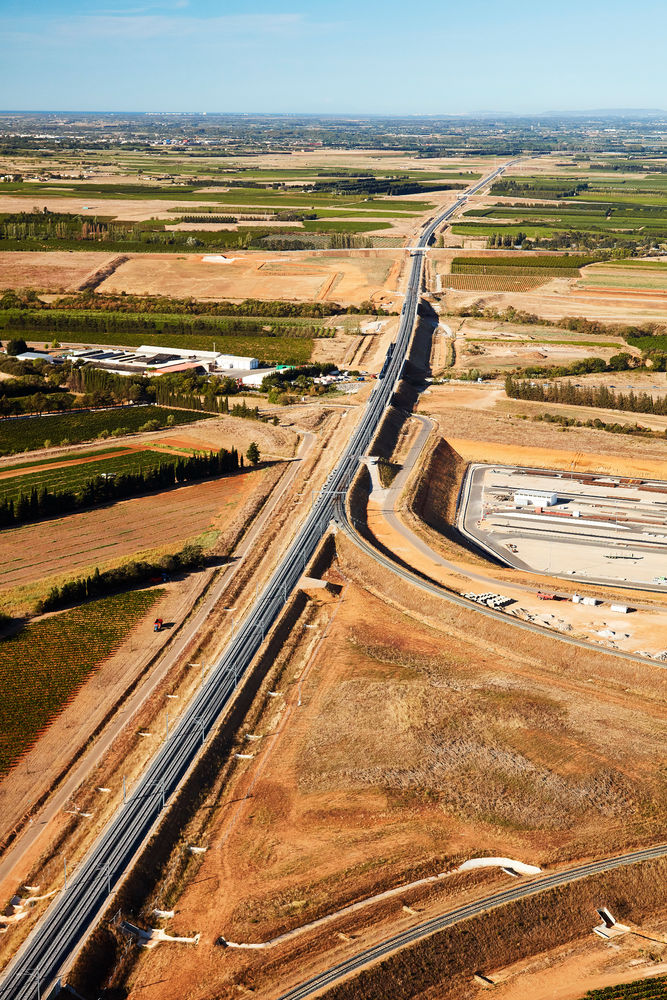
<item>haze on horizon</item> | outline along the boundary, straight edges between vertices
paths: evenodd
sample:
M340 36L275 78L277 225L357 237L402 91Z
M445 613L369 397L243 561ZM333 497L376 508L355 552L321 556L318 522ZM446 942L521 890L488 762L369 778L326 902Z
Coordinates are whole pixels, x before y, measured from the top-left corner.
M595 109L658 109L667 107L663 45L667 34L667 6L660 0L639 0L630 7L624 0L562 0L557 6L520 0L470 0L464 5L445 0L422 0L414 6L394 0L347 0L311 2L301 0L185 0L34 0L28 12L22 0L1 0L0 27L5 44L0 72L0 106L13 110L135 111L435 115L490 113L537 114Z

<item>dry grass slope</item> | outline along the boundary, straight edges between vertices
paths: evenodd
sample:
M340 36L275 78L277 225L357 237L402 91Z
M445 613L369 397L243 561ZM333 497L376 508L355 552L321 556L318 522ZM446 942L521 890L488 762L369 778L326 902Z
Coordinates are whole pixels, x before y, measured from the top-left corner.
M664 908L667 903L667 862L663 859L633 866L556 889L548 894L526 899L457 925L403 950L326 993L327 1000L376 1000L380 996L400 1000L466 1000L478 995L479 989L471 980L476 970L488 971L576 939L590 933L596 916L595 909L603 901L622 922L636 922Z

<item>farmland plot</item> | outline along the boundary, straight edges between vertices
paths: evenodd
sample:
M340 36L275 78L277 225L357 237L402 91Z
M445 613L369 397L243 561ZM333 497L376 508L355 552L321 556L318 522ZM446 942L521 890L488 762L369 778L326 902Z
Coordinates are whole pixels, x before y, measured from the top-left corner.
M531 291L543 285L549 280L549 276L518 276L493 273L485 274L454 273L443 277L443 287L457 290L515 292Z
M28 626L16 635L0 642L0 774L4 774L35 741L48 724L73 696L91 672L119 646L131 628L136 625L163 593L161 589L129 592L106 598L44 619Z
M139 431L148 421L157 421L160 427L190 423L214 416L198 411L172 410L155 406L123 406L103 410L75 412L15 419L0 420L0 456L38 449L52 445L71 444L93 440L99 436L116 432L131 433Z
M157 451L147 449L129 452L123 455L106 458L91 462L75 463L55 469L48 466L27 474L17 474L7 477L0 475L0 501L12 499L16 500L21 494L28 494L34 488L41 490L45 488L53 492L70 490L78 494L86 483L98 476L112 476L142 472L146 473L166 463L174 463L176 459Z

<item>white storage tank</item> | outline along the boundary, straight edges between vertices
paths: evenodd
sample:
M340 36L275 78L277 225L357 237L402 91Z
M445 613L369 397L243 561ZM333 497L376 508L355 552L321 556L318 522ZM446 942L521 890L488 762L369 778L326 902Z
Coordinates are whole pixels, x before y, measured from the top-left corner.
M612 603L610 607L611 611L623 614L627 614L630 610L628 606L624 604L616 603Z
M601 602L597 599L593 597L582 597L582 603L589 606L595 606Z

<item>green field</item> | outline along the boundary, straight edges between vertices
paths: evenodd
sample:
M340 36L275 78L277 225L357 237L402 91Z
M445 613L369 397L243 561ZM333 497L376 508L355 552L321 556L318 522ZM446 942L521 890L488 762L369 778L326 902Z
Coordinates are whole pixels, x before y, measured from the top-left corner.
M44 466L56 463L62 463L64 459L62 455L50 458L35 458L34 460L14 463L0 466L0 473L4 473L17 470L33 468L37 466ZM103 457L116 454L124 448L121 444L106 448L100 448L81 451L76 453L76 458Z
M640 290L667 290L667 274L658 274L654 273L652 277L628 276L619 276L609 275L603 272L586 272L583 280L578 283L577 287L593 287L626 288Z
M643 258L639 259L635 259L613 260L605 263L605 267L612 267L633 268L660 271L667 275L667 261L660 261Z
M269 206L274 208L332 206L337 205L361 209L377 206L390 210L394 209L412 212L428 212L434 205L424 201L409 201L381 196L361 197L357 195L347 195L307 192L290 193L290 189L277 191L260 187L252 188L239 187L228 191L203 191L197 187L173 185L160 186L133 184L65 184L25 182L19 184L3 183L1 194L28 196L42 198L50 196L71 198L83 201L102 198L107 199L139 200L156 199L187 202L198 201L237 206Z
M482 238L497 235L516 235L518 226L530 239L552 241L553 248L582 245L629 249L653 246L667 241L667 174L607 175L584 168L567 175L504 177L492 187L491 194L503 195L517 202L513 205L502 203L480 209L469 209L465 214L463 226L457 225L451 231ZM537 199L541 204L523 205L520 199Z
M556 230L552 227L531 225L530 223L513 225L497 224L454 223L451 227L451 232L456 235L465 235L482 238L486 238L496 234L516 237L520 232L529 238L552 238Z
M629 983L588 991L580 1000L665 1000L667 996L667 976L657 976L639 980Z
M270 364L304 364L308 362L312 353L313 339L308 336L259 335L230 337L212 333L183 334L139 332L135 334L125 331L116 332L80 333L55 329L34 331L24 328L13 331L9 329L3 331L5 337L17 336L38 340L50 340L56 335L64 344L91 345L136 348L143 345L179 349L216 351L247 357L253 357Z
M54 446L66 443L73 444L97 439L102 432L109 433L122 428L127 433L136 432L149 421L157 420L161 426L166 427L168 418L175 425L190 423L197 420L211 418L212 415L201 412L174 410L153 406L129 406L106 410L86 412L74 412L43 416L0 420L0 455L14 454L43 448L47 439Z
M127 454L54 469L48 467L42 470L0 479L0 501L13 499L15 502L22 493L27 494L35 487L38 491L45 488L53 492L70 490L78 494L86 483L100 475L113 476L129 473L146 472L158 468L161 464L176 463L176 457L158 451L143 450ZM72 457L79 459L78 455Z
M506 273L503 269L510 268L509 274L528 272L537 274L551 271L555 271L560 274L569 270L577 270L589 264L596 262L599 258L574 254L570 255L551 255L534 253L510 255L499 253L497 255L481 257L457 257L452 260L452 273Z
M303 231L314 232L344 232L359 233L392 228L390 223L381 221L362 222L354 221L344 221L322 222L315 220L308 220L303 223Z
M320 327L312 317L292 316L279 317L218 315L207 313L196 315L180 312L127 312L105 308L90 308L62 309L52 306L47 309L34 309L18 308L0 309L0 331L25 330L39 334L42 329L66 337L72 330L83 327L89 338L112 332L120 334L126 331L149 334L170 333L176 335L209 334L218 338L259 336L264 338L276 336L309 337Z
M89 676L122 642L131 629L137 624L164 593L162 589L131 592L102 599L28 625L16 635L0 641L0 774L5 774L34 743L39 735L71 699Z

